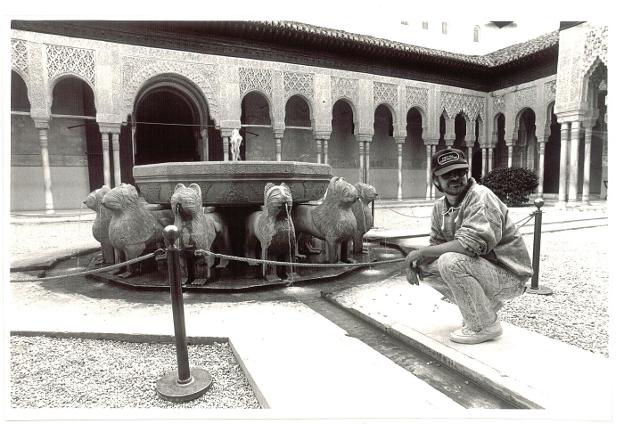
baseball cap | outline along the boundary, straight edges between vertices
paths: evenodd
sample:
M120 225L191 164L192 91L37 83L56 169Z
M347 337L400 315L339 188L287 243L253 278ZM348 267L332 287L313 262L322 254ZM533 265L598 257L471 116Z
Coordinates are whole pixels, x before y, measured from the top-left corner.
M442 175L457 169L468 169L469 167L464 154L461 150L450 148L446 148L435 153L432 158L432 171L433 175L438 176Z

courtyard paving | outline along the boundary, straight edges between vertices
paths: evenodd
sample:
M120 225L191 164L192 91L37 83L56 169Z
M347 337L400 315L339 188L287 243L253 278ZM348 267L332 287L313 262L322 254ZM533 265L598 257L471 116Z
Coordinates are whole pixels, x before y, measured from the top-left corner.
M404 283L398 269L395 277L332 294L332 301L406 340L433 350L433 354L473 371L494 387L506 387L508 392L566 416L574 415L602 419L610 414L609 386L607 249L601 241L608 237L607 204L603 202L591 206L561 210L547 204L544 210L545 227L553 231L542 235L542 283L555 290L554 296L524 296L509 303L501 312L506 334L498 341L466 349L448 342L443 335L459 324L456 310L424 286L415 288ZM421 416L429 414L453 415L460 407L373 350L346 336L343 330L297 302L233 301L208 304L190 303L187 307L187 332L189 336L227 337L239 356L263 406L282 413L309 416ZM125 334L146 336L172 334L170 305L92 298L70 293L57 293L36 282L11 283L8 328L13 331ZM11 216L11 263L33 262L50 255L68 255L97 247L90 230L93 214L82 211L52 216L29 214ZM389 203L377 205L372 236L378 238L398 235L419 236L428 232L430 203L397 204ZM560 391L567 387L582 387L592 395L576 402L573 391ZM512 215L517 222L529 214L533 208L513 208ZM532 243L531 223L522 228L530 251ZM426 243L426 237L405 238L403 244ZM571 231L560 231L571 225L588 228ZM571 373L577 377L573 386L566 382ZM543 367L530 367L537 360ZM553 356L558 366L549 366ZM560 334L570 332L567 340Z

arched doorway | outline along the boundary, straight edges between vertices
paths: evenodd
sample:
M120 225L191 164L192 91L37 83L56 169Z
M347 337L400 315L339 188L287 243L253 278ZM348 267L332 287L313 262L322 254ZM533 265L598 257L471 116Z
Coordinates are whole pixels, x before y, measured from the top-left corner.
M48 149L53 198L55 209L76 209L81 207L81 203L91 191L104 185L103 174L101 138L96 121L96 114L94 93L90 85L81 79L73 76L66 76L54 81L52 92L51 117L48 130Z
M132 169L134 165L180 161L221 160L223 156L221 136L210 116L207 102L201 90L193 83L180 75L170 74L162 74L146 82L135 98L133 113L127 117L127 124L121 127L120 142L121 181L133 184Z
M423 130L423 114L416 107L412 107L407 113L406 122L406 131L407 135L403 149L403 157L402 161L403 173L402 184L403 198L422 198L426 197L427 183L427 161L431 159L427 155L427 150L422 136Z
M494 141L495 145L493 159L493 169L502 168L506 168L508 164L508 149L505 140L505 116L502 114L497 114L494 119L494 123L496 139L492 141Z
M370 147L370 172L369 183L375 186L377 192L381 198L397 198L397 183L398 181L397 170L398 157L396 143L394 136L393 116L391 111L386 105L382 104L376 108L374 115L374 132Z
M454 119L455 139L452 147L461 150L466 154L467 150L465 140L466 135L467 131L466 124L467 126L467 121L462 113L458 113Z
M517 136L517 141L513 151L513 160L512 165L516 167L520 167L532 170L537 170L536 163L538 157L536 143L536 137L535 114L533 110L527 107L520 112L516 122Z
M548 107L550 116L550 134L545 146L544 159L543 193L558 193L559 187L560 153L561 147L561 140L560 125L557 121L557 117L554 113L554 102Z
M316 143L313 137L312 130L312 124L310 116L310 107L304 98L298 95L294 95L287 100L285 107L285 127L284 136L282 144L282 160L288 160L308 162L316 162L317 158Z
M134 157L134 164L139 165L167 162L196 161L200 160L200 154L196 134L199 123L197 119L197 112L187 98L175 89L162 87L146 93L137 103L135 115L136 127Z
M341 99L334 104L332 110L332 131L328 145L328 151L329 161L334 175L342 176L349 181L358 181L359 157L358 143L356 142L354 133L355 129L354 114L354 110L349 102Z
M276 152L275 137L272 126L270 105L266 97L261 92L250 92L245 95L241 104L241 125L242 123L241 135L243 139L240 149L241 160L276 160ZM254 146L246 150L247 145Z

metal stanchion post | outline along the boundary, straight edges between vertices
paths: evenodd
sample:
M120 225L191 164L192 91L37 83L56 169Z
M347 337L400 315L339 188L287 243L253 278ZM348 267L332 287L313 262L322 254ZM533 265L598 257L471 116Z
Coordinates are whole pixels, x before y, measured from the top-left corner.
M371 206L372 222L372 226L374 227L375 209L375 200L372 200L371 202Z
M539 270L541 235L542 213L541 208L544 204L544 200L541 198L536 198L534 202L537 209L535 212L534 239L533 244L533 274L531 282L531 286L527 289L525 293L545 295L549 295L554 292L546 286L539 287L538 283L539 281Z
M173 313L177 361L177 370L166 373L157 383L157 392L160 397L173 402L185 402L198 398L208 390L213 381L208 371L197 368L190 369L189 366L182 291L180 272L180 250L176 244L179 234L177 227L173 225L169 225L163 230L163 234L167 248L168 275L170 286Z

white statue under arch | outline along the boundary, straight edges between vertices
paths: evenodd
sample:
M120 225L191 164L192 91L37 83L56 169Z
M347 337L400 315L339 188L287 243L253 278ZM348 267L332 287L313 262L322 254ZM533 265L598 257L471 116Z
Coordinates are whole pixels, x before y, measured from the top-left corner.
M230 138L230 149L232 157L232 161L237 161L241 159L240 154L240 148L243 138L239 133L238 129L233 129Z

